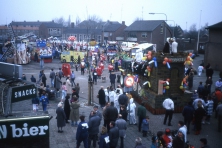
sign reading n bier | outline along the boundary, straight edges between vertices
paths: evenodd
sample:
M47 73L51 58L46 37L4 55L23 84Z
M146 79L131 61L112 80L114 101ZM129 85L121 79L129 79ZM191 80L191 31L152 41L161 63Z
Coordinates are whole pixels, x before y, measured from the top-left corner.
M49 117L47 116L42 116L38 117L34 117L22 118L4 119L0 119L0 142L1 140L16 139L20 139L36 137L48 137L49 135Z

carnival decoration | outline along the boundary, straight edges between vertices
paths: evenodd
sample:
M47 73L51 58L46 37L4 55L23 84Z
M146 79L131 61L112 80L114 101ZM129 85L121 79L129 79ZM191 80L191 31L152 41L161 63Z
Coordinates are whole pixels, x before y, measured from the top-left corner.
M134 77L133 76L129 76L125 79L124 84L126 87L132 87L134 83Z
M153 59L155 67L157 67L157 61L156 57L153 57Z
M68 40L73 42L77 39L76 38L75 36L69 36Z
M183 91L185 91L185 89L186 89L188 85L187 80L188 76L185 76L183 79L179 88Z
M147 70L148 76L150 76L151 68L150 66L147 66Z
M193 59L192 58L193 54L191 53L189 53L187 57L185 63L184 61L184 65L193 65Z
M166 57L165 56L163 63L165 66L166 64L169 69L171 68L169 63L172 61Z
M168 90L170 88L169 85L170 79L168 78L167 77L166 81L160 81L161 84L163 84L163 93L165 93L167 89Z
M144 86L147 84L150 89L151 85L149 81L147 81L143 83L143 87Z

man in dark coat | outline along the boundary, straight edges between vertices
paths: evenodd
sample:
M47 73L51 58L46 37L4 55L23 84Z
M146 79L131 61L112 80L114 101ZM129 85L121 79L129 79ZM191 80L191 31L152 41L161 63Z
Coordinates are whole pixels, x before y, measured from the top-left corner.
M114 103L112 101L111 104L108 108L107 106L107 108L104 115L106 117L103 117L107 119L107 123L111 123L109 122L114 121L115 122L118 117L118 112L117 108L114 107ZM107 129L109 132L110 128L109 125L107 125Z
M99 103L101 107L104 107L106 102L105 98L105 96L106 98L105 93L102 85L101 88L98 93Z
M118 143L119 135L119 131L117 127L115 127L115 122L113 121L111 121L109 125L111 129L110 130L108 136L109 134L109 141L110 139L109 145L110 143L110 148L116 148Z
M83 141L84 145L84 148L88 148L88 125L86 121L85 123L85 116L81 115L80 118L81 121L80 122L78 125L76 134L76 138L77 142L76 141L77 147L78 148L79 148L82 141Z
M119 104L120 106L124 106L127 107L128 103L128 96L127 98L126 93L124 93L120 95L118 99Z
M110 77L110 82L113 89L115 89L115 84L116 74L113 73L115 72L111 72Z
M203 82L199 82L199 85L197 91L199 96L203 96L203 93L204 87L202 83Z
M45 88L46 86L46 81L47 79L44 73L43 72L41 79L42 77L42 82L44 85Z
M138 126L138 131L141 132L141 130L142 120L146 118L146 108L143 106L146 105L142 102L140 106L138 107L137 114L139 123Z
M88 143L89 148L91 147L91 141L93 141L93 147L95 148L96 146L96 142L98 138L99 129L100 123L101 120L99 116L96 115L96 111L92 111L91 116L88 123L89 128L88 130L89 134Z
M192 101L190 101L184 108L182 112L182 114L184 118L184 123L187 127L187 132L189 135L189 130L190 124L192 120L194 115L194 111L195 111L192 105Z
M163 51L163 53L170 53L170 46L168 41L167 41L164 46Z
M58 105L58 107L56 110L57 117L56 115L57 122L58 132L61 133L63 132L62 127L63 127L67 124L65 124L66 116L64 110L62 108L62 104L61 101Z
M180 130L177 135L173 140L173 142L172 147L175 148L184 148L185 143L184 140L184 136L182 132Z
M207 78L209 77L213 77L212 76L214 72L214 70L210 67L206 69L206 74Z
M119 118L117 119L115 123L116 125L117 128L118 126L120 139L121 140L120 144L120 148L124 148L124 138L126 135L127 124L125 120L121 118L123 117L121 116L123 115L119 114Z
M195 124L196 130L195 135L199 135L201 130L202 125L201 124L203 118L206 114L206 111L203 109L202 104L201 102L198 102L198 108L195 110L194 114L195 120Z

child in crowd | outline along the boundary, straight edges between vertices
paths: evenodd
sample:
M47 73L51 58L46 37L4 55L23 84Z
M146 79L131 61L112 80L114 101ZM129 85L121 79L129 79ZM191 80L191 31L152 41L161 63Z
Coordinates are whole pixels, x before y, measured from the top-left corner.
M147 137L147 133L149 129L149 116L145 116L147 117L144 119L143 118L142 125L142 129L143 137Z
M62 97L61 101L62 103L67 93L66 82L63 82L62 87Z

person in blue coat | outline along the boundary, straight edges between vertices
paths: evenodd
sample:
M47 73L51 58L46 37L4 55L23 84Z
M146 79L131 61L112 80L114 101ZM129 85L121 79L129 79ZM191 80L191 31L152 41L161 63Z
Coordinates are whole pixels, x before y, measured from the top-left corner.
M48 97L47 96L44 90L42 93L42 96L40 98L40 102L42 103L43 111L47 111L47 106L49 103Z
M106 140L110 139L108 137L107 128L104 126L102 126L101 132L101 136L100 134L98 145L99 143L99 148L109 148L109 142Z
M147 133L149 129L149 116L145 116L147 117L144 119L143 118L142 125L142 129L143 137L147 137Z
M85 116L81 115L80 118L81 121L80 122L78 125L76 135L77 144L77 148L79 148L82 141L84 144L84 148L88 148L88 135L89 137L88 130L88 125L86 121L85 123Z

